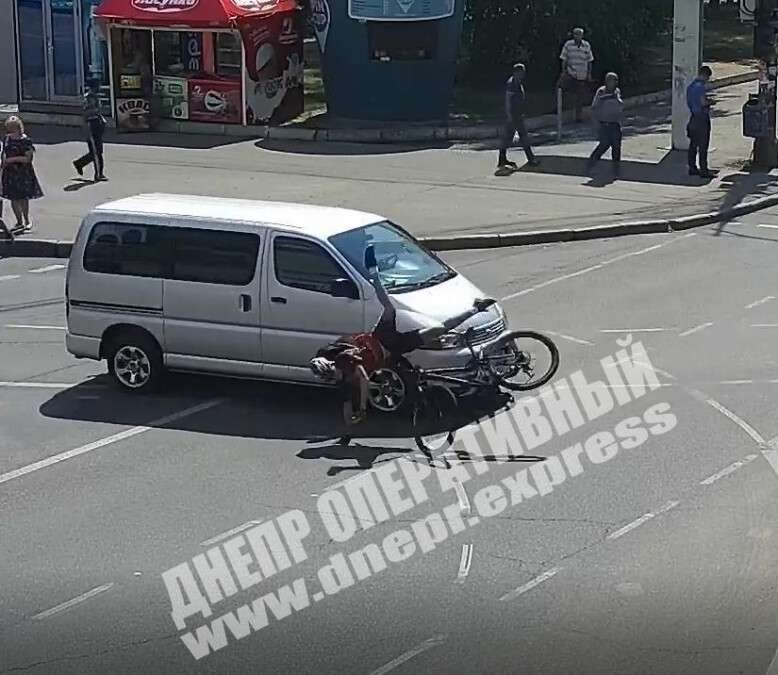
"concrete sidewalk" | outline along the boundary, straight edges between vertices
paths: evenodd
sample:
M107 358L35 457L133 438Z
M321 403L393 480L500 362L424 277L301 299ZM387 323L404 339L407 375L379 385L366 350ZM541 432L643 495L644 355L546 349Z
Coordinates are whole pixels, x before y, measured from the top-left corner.
M416 234L438 238L594 226L608 223L681 216L730 207L759 196L776 193L776 176L742 173L737 169L750 154L750 141L741 136L739 108L755 85L747 84L719 90L714 127L712 165L723 169L721 178L710 183L686 175L684 153L669 153L669 107L665 104L646 105L630 113L624 146L623 180L609 182L606 161L594 177L584 176L584 162L594 143L592 129L583 126L561 143L548 143L539 148L542 166L505 177L495 177L496 151L492 145L460 144L374 146L359 144L227 140L220 138L158 134L110 136L106 148L106 170L111 182L96 184L77 178L70 162L86 147L73 129L31 127L37 146L36 167L47 196L31 205L36 231L21 238L72 240L81 218L96 204L131 194L156 191L292 201L350 207L378 213L406 226Z

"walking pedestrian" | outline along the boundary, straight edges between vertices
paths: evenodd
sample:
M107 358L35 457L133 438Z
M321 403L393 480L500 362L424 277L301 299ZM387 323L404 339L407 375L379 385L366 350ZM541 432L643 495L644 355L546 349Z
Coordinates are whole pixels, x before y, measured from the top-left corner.
M564 43L560 56L562 63L562 70L558 84L558 87L567 92L572 91L574 96L575 120L578 123L582 122L582 110L583 102L587 94L588 84L592 79L592 65L594 61L594 56L590 43L584 40L584 29L575 27L572 32L572 38Z
M32 225L29 215L29 200L42 197L43 193L35 173L33 165L33 158L35 149L32 141L25 132L23 121L17 116L10 116L5 123L6 135L3 142L2 161L2 196L11 201L12 210L16 218L16 229L26 231L32 230Z
M688 168L690 176L699 176L705 178L713 178L718 173L709 169L708 164L708 152L711 135L710 101L707 95L707 84L713 74L710 67L704 65L699 69L697 77L688 85L686 93L687 103L690 113L690 119L687 126L687 135L690 141L688 152ZM697 162L699 156L699 167Z
M621 157L623 102L618 85L619 81L617 73L610 72L605 75L605 83L596 92L591 107L592 115L598 125L598 144L590 156L587 166L589 170L600 160L606 151L610 148L613 167L613 173L616 178L620 175L620 163Z
M94 182L106 180L104 173L103 138L106 122L100 110L98 95L98 84L92 80L87 86L83 101L83 115L84 127L87 134L88 152L74 161L73 164L77 172L81 176L85 167L90 163L94 163Z
M506 83L505 102L505 124L503 136L500 144L498 162L498 169L517 169L517 163L507 160L507 150L512 144L517 132L529 166L539 166L539 161L535 156L531 146L524 119L526 95L523 83L526 77L526 66L520 62L513 65L513 73Z

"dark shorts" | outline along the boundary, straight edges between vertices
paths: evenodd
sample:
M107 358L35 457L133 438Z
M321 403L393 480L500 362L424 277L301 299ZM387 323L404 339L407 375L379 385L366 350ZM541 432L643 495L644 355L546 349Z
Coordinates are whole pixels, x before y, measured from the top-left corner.
M386 350L391 353L394 359L416 350L423 346L423 342L421 338L419 330L401 332L394 330L382 330L375 333Z

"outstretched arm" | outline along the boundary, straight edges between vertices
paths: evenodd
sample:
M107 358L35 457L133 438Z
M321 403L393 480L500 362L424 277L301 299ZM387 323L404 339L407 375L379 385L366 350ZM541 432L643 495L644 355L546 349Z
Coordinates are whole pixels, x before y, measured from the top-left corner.
M486 300L476 300L471 308L445 321L440 325L422 329L418 332L425 345L436 340L441 336L464 322L473 316L485 310L496 301L488 299Z
M396 310L380 279L377 268L372 268L368 270L370 282L374 289L377 297L383 307L383 311L376 325L387 324L385 325L395 326L396 318Z

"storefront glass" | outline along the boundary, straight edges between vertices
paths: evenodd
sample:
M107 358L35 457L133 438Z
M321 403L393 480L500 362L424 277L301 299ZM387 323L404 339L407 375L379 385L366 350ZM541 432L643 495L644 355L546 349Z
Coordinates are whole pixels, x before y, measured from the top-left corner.
M22 100L46 100L47 96L45 37L44 39L43 0L19 0L17 8L18 12L18 41L20 52L21 94Z

